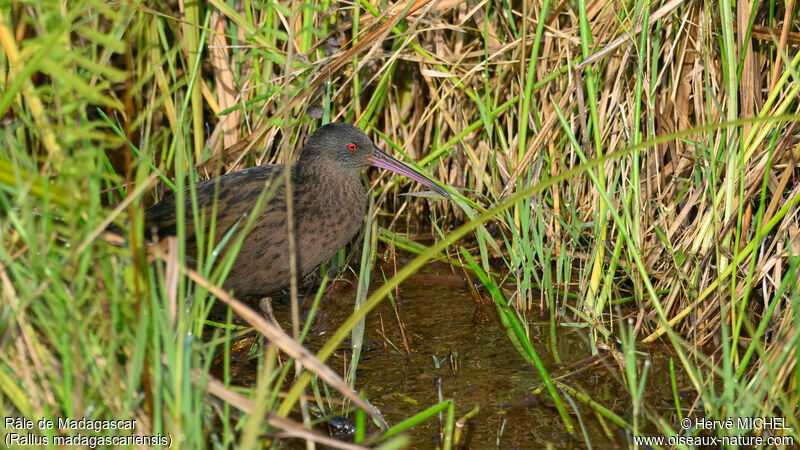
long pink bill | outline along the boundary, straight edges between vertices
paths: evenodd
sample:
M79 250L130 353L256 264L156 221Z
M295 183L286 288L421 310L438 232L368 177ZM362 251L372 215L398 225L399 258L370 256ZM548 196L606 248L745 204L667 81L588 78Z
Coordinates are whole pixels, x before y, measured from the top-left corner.
M388 170L400 174L420 183L438 193L448 199L451 198L449 193L432 180L424 175L401 162L378 149L377 147L374 147L374 153L367 157L370 165Z

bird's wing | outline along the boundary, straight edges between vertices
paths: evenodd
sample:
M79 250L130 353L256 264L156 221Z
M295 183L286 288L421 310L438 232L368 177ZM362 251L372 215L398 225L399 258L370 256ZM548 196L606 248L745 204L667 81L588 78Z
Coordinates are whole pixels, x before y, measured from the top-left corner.
M212 213L216 212L215 235L215 243L219 241L236 223L251 211L262 191L278 179L282 172L283 165L264 165L229 173L219 177L195 184L197 202L202 226L207 237L211 224ZM148 209L145 215L145 232L149 235L154 229L160 238L177 235L175 209L176 196L172 195ZM192 211L190 191L187 189L184 196L186 204L185 210L187 218L185 232L187 244L194 246L196 228ZM280 189L270 202L270 207L274 207L283 200ZM241 221L238 226L244 226Z

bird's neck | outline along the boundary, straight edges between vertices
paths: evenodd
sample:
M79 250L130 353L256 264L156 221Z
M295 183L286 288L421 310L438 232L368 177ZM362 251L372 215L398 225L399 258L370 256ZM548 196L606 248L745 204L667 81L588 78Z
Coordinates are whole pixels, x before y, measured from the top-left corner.
M297 191L317 192L316 196L308 193L309 198L315 198L322 199L323 204L317 205L321 208L341 208L350 207L351 204L363 206L364 202L364 187L357 175L343 170L333 163L322 163L317 160L316 164L305 164L299 163L292 167L293 181Z
M293 176L297 179L296 182L310 182L318 185L318 180L334 178L347 178L357 180L358 176L347 172L339 167L336 163L325 161L305 161L299 160L292 168Z

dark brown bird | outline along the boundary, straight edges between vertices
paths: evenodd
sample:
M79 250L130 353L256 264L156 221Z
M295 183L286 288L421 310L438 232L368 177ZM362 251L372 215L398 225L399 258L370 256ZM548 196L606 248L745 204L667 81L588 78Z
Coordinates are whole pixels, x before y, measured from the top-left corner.
M358 177L359 171L371 165L393 171L421 183L449 199L448 193L428 178L379 150L360 129L346 123L330 123L319 128L310 136L296 163L290 167L293 190L295 233L298 273L303 277L347 244L360 229L365 212L365 189ZM217 195L215 243L219 242L233 226L244 227L248 215L265 186L274 182L281 184L246 236L224 285L239 297L262 297L287 287L290 280L287 234L287 220L283 165L264 165L233 172L196 184L197 205L206 225ZM145 215L147 231L155 229L160 237L175 235L175 197L171 196L148 209ZM194 261L197 253L189 194L187 190L186 250L188 258Z

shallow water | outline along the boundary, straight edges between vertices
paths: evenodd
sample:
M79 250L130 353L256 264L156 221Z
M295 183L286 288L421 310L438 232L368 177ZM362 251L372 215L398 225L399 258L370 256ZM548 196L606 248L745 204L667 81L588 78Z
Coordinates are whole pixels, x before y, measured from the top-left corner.
M438 283L429 277L415 277L402 284L396 300L397 316L388 299L368 315L366 323L365 346L357 373L356 388L381 410L389 423L396 423L447 398L455 399L456 418L460 418L477 405L481 411L463 430L460 445L479 447L499 445L504 448L540 446L547 442L560 446L568 446L558 415L546 399L530 395L530 389L538 385L538 377L515 349L498 322L493 304L477 305L463 284ZM420 448L427 448L439 442L440 424L438 420L431 419L413 429L412 440ZM547 361L547 353L542 344L538 326L532 326L532 341L540 355ZM341 307L342 316L333 313L326 318L332 325L344 319L352 306ZM563 337L566 347L582 346L582 340ZM403 325L410 354L405 353L398 315ZM342 352L329 362L332 367L342 367ZM387 340L395 345L384 346L381 329L381 317ZM452 355L457 362L455 368L449 361ZM563 357L570 358L569 351L565 348ZM579 354L585 354L586 349L577 349Z
M453 275L441 266L428 266L422 274L414 276L401 285L395 300L397 313L387 298L367 316L364 343L356 378L356 388L380 409L390 424L395 424L447 398L454 398L456 420L478 405L480 411L463 429L458 446L465 448L539 448L549 445L559 448L585 448L586 444L568 436L557 412L547 394L535 395L530 392L541 384L539 376L515 349L498 320L493 304L484 298L485 304L476 303L461 277ZM557 349L563 364L557 365L546 345L550 326L546 318L528 317L532 343L552 378L568 373L573 375L560 381L585 392L593 399L625 418L630 409L628 395L616 377L619 368L610 356L595 365L567 367L592 356L585 330L557 326ZM305 344L313 351L321 347L329 336L352 311L356 288L348 287L329 290ZM585 406L577 405L584 429L580 428L573 406L565 400L578 436L585 434L591 443L604 447L627 447L626 439L614 424L606 421L607 435L592 412ZM441 424L436 417L415 427L408 434L415 448L430 448L440 443ZM647 393L656 404L672 397L663 369L650 371ZM341 373L351 362L350 345L346 342L327 363ZM287 330L288 304L275 304L275 313ZM410 353L406 352L398 318L402 324ZM383 278L378 275L371 287L377 287ZM247 384L247 380L239 379L236 383Z

